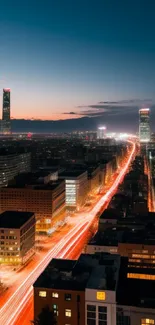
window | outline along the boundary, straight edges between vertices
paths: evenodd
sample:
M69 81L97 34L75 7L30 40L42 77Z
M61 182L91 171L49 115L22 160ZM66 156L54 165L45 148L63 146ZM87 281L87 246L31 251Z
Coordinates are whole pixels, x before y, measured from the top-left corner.
M53 305L53 311L56 316L58 316L58 305L54 304Z
M107 325L107 307L105 306L98 306L98 313L99 325Z
M154 325L155 323L155 321L152 319L141 319L141 325L145 325L149 324Z
M46 297L47 295L46 291L39 291L39 297Z
M53 298L58 298L59 296L59 294L55 292L53 292L52 295Z
M132 273L127 273L127 278L142 279L151 280L155 280L155 275L148 274L144 274Z
M87 305L87 311L95 311L96 313L96 306L94 305Z
M71 294L65 294L65 299L66 301L70 301L71 299Z
M96 294L97 300L105 300L105 292L97 292Z
M94 305L87 305L87 325L96 325L96 306Z
M96 319L87 319L87 325L96 325Z
M67 317L71 317L71 309L65 309L65 316Z

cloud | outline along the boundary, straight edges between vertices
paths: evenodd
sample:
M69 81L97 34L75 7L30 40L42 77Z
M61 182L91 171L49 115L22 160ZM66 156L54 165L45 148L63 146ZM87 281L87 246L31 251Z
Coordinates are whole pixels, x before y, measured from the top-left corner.
M74 112L64 112L63 114L76 115L78 113Z
M79 115L92 117L101 116L110 116L114 115L115 116L121 114L121 115L137 113L140 107L152 107L152 100L150 99L129 99L129 100L109 101L101 101L96 104L92 104L80 106L77 106L77 110L80 110L77 112L75 112Z

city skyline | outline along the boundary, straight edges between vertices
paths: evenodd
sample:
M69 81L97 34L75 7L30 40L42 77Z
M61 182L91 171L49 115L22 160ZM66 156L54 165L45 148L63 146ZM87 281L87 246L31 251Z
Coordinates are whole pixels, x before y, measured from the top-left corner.
M140 11L138 5L128 1L122 5L122 1L117 2L105 3L98 1L97 5L92 1L79 1L73 5L71 1L57 3L46 1L45 8L41 1L37 2L37 12L36 8L36 1L26 1L21 9L20 2L16 0L13 5L10 1L2 4L0 16L1 26L1 40L2 50L0 54L1 66L0 91L2 104L2 88L11 88L12 97L11 110L11 118L19 118L53 120L79 118L84 116L93 118L99 116L103 119L110 121L113 115L120 114L115 108L120 108L121 116L125 115L122 121L126 123L130 117L134 118L140 107L152 107L151 113L154 121L154 108L155 98L154 94L155 74L155 52L153 28L153 14L155 5L152 1L149 6L142 2ZM135 107L131 103L136 97L141 101ZM118 104L124 101L124 105Z

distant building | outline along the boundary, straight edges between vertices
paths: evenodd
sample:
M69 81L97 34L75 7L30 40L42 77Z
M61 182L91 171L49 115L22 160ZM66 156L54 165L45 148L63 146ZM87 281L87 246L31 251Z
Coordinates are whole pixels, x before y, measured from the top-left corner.
M7 135L11 133L11 128L10 111L10 89L3 89L3 102L2 119L2 133Z
M144 108L139 110L139 136L140 142L145 143L145 142L149 142L151 137L150 130L150 109L148 108Z
M0 153L0 187L7 186L9 181L11 180L17 175L23 172L30 172L31 168L31 154L23 151L24 152L16 153L10 152L7 150L1 150Z
M97 135L97 139L105 139L106 135L106 127L104 126L100 126L99 128L98 126Z
M6 211L0 215L0 231L1 237L0 235L1 240L0 249L0 264L15 265L21 264L25 264L33 255L35 251L35 217L34 213L28 212L10 211Z

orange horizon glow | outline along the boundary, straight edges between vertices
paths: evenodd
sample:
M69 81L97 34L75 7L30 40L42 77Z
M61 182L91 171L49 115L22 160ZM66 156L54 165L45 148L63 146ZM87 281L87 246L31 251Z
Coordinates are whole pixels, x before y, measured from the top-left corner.
M51 114L50 118L49 116L22 116L24 115L18 116L20 115L16 116L11 116L11 119L15 119L19 120L17 119L32 120L37 120L46 121L44 120L51 121L56 121L61 120L74 119L81 118L85 115L75 114L69 114L65 113L67 114L59 113L61 114Z

